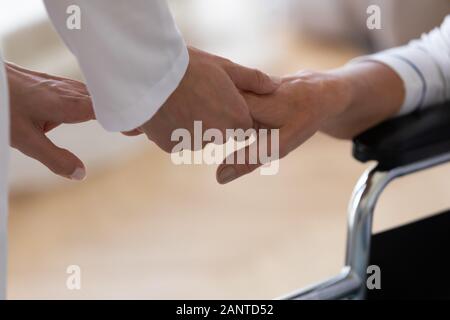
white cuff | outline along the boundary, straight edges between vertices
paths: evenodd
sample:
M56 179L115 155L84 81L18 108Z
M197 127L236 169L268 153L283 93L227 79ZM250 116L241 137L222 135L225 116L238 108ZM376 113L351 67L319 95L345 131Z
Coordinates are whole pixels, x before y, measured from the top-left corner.
M374 55L357 58L352 62L365 61L376 61L385 64L396 72L403 81L405 90L405 99L398 115L404 115L427 106L431 106L444 100L443 79L442 73L432 57L425 51L413 46L398 48L385 51Z

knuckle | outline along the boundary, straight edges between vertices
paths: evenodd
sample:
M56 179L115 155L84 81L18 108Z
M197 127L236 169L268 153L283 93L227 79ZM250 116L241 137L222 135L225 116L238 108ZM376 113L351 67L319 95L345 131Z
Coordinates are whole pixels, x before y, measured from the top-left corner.
M262 85L264 85L267 79L266 78L265 74L260 71L256 69L254 71L253 69L254 77L254 78L257 84L261 86Z
M40 82L40 85L45 87L51 90L58 90L59 88L59 83L56 81L48 79L47 79Z
M227 58L223 57L218 57L219 62L224 66L229 68L233 68L237 65L234 62Z

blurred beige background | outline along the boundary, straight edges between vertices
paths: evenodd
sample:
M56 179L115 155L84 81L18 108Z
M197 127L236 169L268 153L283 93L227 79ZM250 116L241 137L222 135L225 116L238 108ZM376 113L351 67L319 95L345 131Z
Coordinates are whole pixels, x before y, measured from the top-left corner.
M227 186L219 186L215 181L215 168L211 166L175 166L167 156L143 138L128 138L105 132L95 123L60 128L50 135L60 144L75 151L87 163L88 179L81 183L72 183L51 175L46 168L16 152L12 155L9 273L9 299L41 299L122 298L128 299L203 298L272 298L338 273L343 261L346 228L346 206L356 180L366 167L350 158L351 143L317 135L280 163L280 174L270 177L254 174ZM354 1L192 0L172 0L171 4L179 25L189 43L277 75L291 73L303 68L322 70L339 66L370 49L400 44L437 24L446 9L426 16L415 14L423 1L409 1L409 15L387 1L381 5L388 18L384 30L368 34L363 25L349 36L344 12L364 21L365 8ZM10 4L0 28L6 59L30 68L81 79L76 63L49 26L40 1L16 0ZM375 230L383 230L448 207L450 202L450 165L399 180L384 195L375 219ZM82 291L71 291L66 288L66 267L79 264L82 271ZM435 0L433 8L445 8L446 2ZM411 30L413 20L418 29Z

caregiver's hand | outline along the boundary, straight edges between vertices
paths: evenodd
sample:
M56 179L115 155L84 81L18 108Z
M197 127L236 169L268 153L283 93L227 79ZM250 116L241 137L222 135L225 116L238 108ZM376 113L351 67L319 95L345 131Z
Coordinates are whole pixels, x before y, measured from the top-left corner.
M167 152L171 152L177 141L171 141L171 135L174 130L181 128L189 130L193 138L193 131L194 121L202 121L202 127L204 131L210 128L215 128L221 130L225 138L225 130L238 128L247 129L252 127L253 123L247 104L239 90L261 94L268 94L273 92L280 86L280 81L274 80L265 74L257 70L244 67L223 58L189 47L190 62L186 73L178 87L152 119L133 132L125 133L131 135L143 132L162 149Z
M294 76L284 78L282 86L272 95L260 96L249 94L244 95L257 128L279 129L279 158L285 157L290 152L302 144L319 130L338 138L350 139L358 134L397 113L402 103L404 96L403 83L393 70L381 64L374 62L365 62L345 67L324 73L303 71ZM225 164L220 165L217 171L217 179L219 183L227 183L253 171L262 165L261 160L256 164L251 164L247 159L246 164L237 164L233 165Z
M46 133L64 123L79 123L94 119L94 115L90 97L84 84L76 81L27 70L11 64L6 65L10 94L11 146L42 163L55 173L64 177L75 180L82 180L86 174L85 167L80 159L70 152L55 145L46 137Z

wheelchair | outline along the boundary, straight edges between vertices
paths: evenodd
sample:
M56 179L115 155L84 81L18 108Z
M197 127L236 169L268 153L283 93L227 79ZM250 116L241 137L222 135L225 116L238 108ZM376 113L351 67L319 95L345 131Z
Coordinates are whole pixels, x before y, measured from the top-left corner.
M356 300L411 299L450 299L450 210L379 234L372 234L372 224L374 209L383 190L395 179L450 162L450 102L442 105L417 111L412 114L385 122L356 137L353 142L353 156L360 162L376 161L375 165L366 170L355 186L348 208L348 226L345 265L339 275L316 285L303 289L280 298L282 300ZM367 270L369 266L378 266L381 274L381 288L377 290L367 290L368 277ZM445 178L450 179L450 171Z

